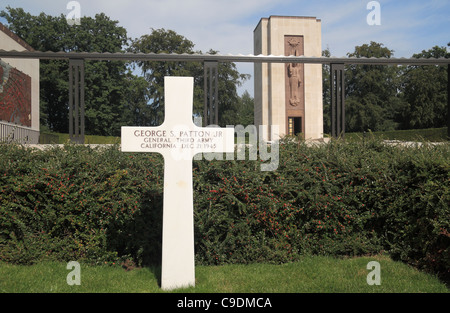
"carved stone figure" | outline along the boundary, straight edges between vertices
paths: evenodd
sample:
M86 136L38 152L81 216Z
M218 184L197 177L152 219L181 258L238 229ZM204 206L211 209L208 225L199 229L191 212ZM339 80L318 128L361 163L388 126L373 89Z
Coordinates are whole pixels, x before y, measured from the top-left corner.
M292 63L288 65L287 72L289 84L289 101L290 105L296 107L301 103L300 96L300 90L302 82L301 81L301 69L298 63ZM301 42L298 38L291 38L287 41L290 50L288 54L295 56L301 55L300 48L299 46Z
M299 50L298 52L300 41L300 40L296 38L292 38L290 39L289 39L288 43L291 49L290 54L291 55L297 56L300 55Z
M289 103L293 106L297 106L301 102L299 93L302 82L301 81L300 74L300 69L297 63L292 63L288 65L288 72L289 82L290 94Z

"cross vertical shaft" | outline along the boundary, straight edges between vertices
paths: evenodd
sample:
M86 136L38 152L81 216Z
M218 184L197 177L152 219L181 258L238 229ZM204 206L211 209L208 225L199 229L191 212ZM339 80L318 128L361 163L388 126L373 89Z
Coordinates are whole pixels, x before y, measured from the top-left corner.
M177 161L170 158L165 158L164 181L164 192L163 203L164 207L163 216L162 262L161 277L161 287L164 289L170 289L187 286L195 286L195 280L194 241L193 198L192 165L192 160ZM166 179L166 177L177 177L180 179Z
M165 77L165 119L162 125L155 127L122 127L122 152L157 152L163 154L164 160L163 229L161 283L161 288L167 290L195 285L194 223L193 212L193 192L192 169L193 156L198 153L209 152L221 152L226 153L234 151L234 128L222 129L218 127L198 127L193 122L193 77Z
M164 163L163 230L161 284L162 289L170 289L182 286L195 286L195 269L193 203L192 158L191 151L183 151L188 154L176 159L172 155L164 154ZM176 128L191 129L195 127L193 123L192 116L193 83L180 84L180 78L177 80L165 79L165 119L163 125L171 124Z

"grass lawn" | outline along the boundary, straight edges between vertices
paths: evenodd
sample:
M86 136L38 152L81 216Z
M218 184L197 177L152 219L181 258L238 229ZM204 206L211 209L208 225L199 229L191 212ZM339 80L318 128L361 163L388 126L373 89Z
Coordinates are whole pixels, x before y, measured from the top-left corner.
M263 264L212 266L196 266L196 288L177 289L173 292L194 293L449 293L449 289L435 277L426 274L399 262L395 262L385 256L362 257L341 259L313 256L315 257L304 257L300 262L278 265ZM66 269L66 263L45 262L30 266L9 265L4 263L0 263L0 292L7 293L156 293L162 292L158 284L159 270L150 268L140 268L126 271L119 266L88 266L81 263L81 285L67 285L66 278L72 269ZM367 275L373 270L366 268L369 261L377 261L380 265L380 285L367 285Z
M120 143L121 137L109 136L87 135L85 135L85 144L116 144ZM69 134L61 133L45 133L42 135L46 136L50 136L45 143L61 144L65 144L69 142Z

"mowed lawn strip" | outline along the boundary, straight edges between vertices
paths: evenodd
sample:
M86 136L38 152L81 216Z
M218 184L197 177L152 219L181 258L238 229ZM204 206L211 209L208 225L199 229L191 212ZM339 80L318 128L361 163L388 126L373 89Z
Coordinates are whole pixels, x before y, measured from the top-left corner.
M340 259L321 256L305 256L298 262L277 265L273 264L262 264L210 266L196 266L196 287L173 290L172 292L195 293L448 293L450 290L434 276L421 272L405 264L393 261L386 256L361 257ZM71 276L72 268L67 269L65 263L45 262L29 266L13 265L0 263L0 292L15 293L156 293L163 292L159 285L160 270L156 268L137 268L127 271L118 265L114 266L101 265L93 266L80 263L80 285L69 285L66 278ZM373 260L379 263L380 285L368 285L367 278L373 269L367 269L367 264Z

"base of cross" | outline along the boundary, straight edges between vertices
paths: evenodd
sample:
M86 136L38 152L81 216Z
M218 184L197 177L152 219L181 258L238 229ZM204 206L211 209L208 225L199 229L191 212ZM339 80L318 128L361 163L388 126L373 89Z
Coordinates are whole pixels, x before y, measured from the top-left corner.
M208 152L229 153L234 152L234 130L230 128L208 127L197 127L193 121L193 77L165 77L165 120L162 125L155 127L121 127L121 152L157 152L163 155L164 161L163 230L161 288L167 290L184 287L195 286L195 271L193 204L192 162L195 154Z

